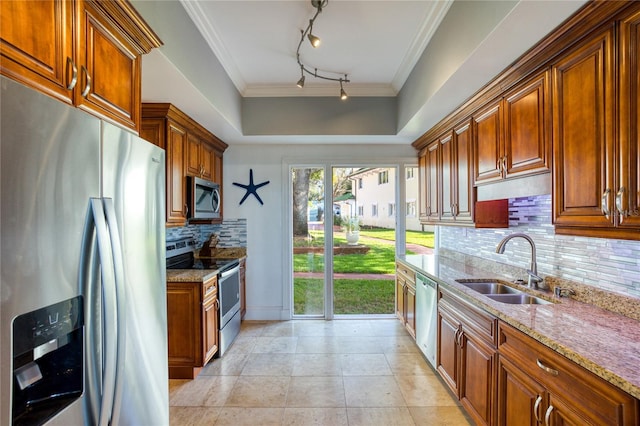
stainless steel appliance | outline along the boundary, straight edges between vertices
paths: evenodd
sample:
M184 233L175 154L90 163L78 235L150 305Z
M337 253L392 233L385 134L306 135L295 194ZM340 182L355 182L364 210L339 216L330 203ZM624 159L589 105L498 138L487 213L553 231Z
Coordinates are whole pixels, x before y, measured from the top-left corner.
M188 212L188 218L199 219L216 219L220 218L220 189L219 184L197 177L190 177L187 177L188 190L187 192Z
M231 345L239 333L241 324L240 303L240 281L239 272L240 268L238 259L200 258L195 257L196 242L191 238L187 238L166 242L167 269L205 269L218 270L218 302L219 309L218 313L219 335L219 350L216 356L221 357Z
M431 365L436 368L437 329L437 283L421 274L417 272L416 277L416 341L420 349Z
M164 151L130 133L0 76L1 116L0 162L2 204L0 208L1 259L0 392L0 424L103 425L168 425L168 391L166 311L164 201Z

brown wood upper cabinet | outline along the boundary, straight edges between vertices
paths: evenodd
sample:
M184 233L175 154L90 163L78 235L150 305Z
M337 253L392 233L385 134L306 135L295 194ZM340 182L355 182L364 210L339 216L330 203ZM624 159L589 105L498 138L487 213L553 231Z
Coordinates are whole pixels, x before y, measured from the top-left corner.
M475 136L475 184L482 184L499 180L526 175L548 172L549 166L550 138L549 138L551 110L549 104L548 70L546 70L526 80L505 93L501 98L492 102L474 114L473 121Z
M187 176L197 176L216 181L222 189L222 163L223 153L227 145L172 104L166 103L143 103L142 108L142 114L141 137L166 150L166 226L184 226L188 218L187 193ZM222 221L222 213L221 218L214 221ZM206 223L212 223L211 219Z
M425 184L420 198L426 201L420 207L424 209L421 213L420 218L422 223L456 223L471 224L473 220L473 206L475 199L472 184L472 144L473 140L471 122L467 120L444 134L439 138L428 145L420 154L419 165Z
M553 64L554 144L554 221L557 233L603 237L640 239L639 185L640 181L640 142L637 131L640 118L638 95L638 62L640 7L636 7L635 13L620 21L618 42L616 46L616 27L613 23L585 40ZM616 68L616 49L621 60ZM616 85L620 88L616 99Z
M127 1L89 1L44 0L40 1L0 1L1 61L1 73L44 93L85 110L92 114L138 132L140 123L141 83L141 55L163 44Z

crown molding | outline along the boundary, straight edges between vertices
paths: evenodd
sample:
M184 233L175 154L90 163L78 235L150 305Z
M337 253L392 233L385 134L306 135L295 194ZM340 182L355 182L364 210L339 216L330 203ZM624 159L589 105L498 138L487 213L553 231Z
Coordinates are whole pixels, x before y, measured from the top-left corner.
M267 85L257 85L247 86L242 94L243 97L338 97L341 86L336 83L332 84L312 84L308 83L302 89L293 84ZM349 83L344 85L344 89L350 97L396 97L398 92L389 84L359 84Z

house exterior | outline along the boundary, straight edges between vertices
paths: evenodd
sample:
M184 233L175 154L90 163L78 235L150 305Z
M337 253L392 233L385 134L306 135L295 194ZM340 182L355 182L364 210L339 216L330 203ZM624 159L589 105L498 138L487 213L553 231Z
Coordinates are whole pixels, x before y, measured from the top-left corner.
M354 198L351 203L353 207L353 214L359 218L362 226L368 226L395 229L397 225L397 219L400 210L396 204L395 192L397 184L396 168L362 168L351 174L349 178L352 182L352 191ZM406 167L401 178L405 180L406 193L404 198L406 230L423 231L423 226L419 223L417 211L418 191L418 172L417 167Z

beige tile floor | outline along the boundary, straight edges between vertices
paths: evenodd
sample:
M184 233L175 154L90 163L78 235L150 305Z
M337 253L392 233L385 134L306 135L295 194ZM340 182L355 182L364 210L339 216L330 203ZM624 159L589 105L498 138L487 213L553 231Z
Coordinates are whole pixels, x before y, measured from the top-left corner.
M420 354L415 343L396 319L373 319L369 320L301 320L277 322L244 322L240 334L223 358L212 360L195 380L170 380L170 425L304 425L351 426L402 425L449 426L470 425L461 408L437 375Z

